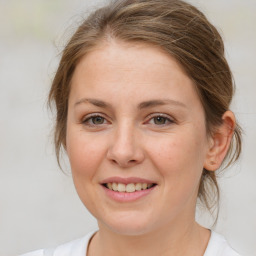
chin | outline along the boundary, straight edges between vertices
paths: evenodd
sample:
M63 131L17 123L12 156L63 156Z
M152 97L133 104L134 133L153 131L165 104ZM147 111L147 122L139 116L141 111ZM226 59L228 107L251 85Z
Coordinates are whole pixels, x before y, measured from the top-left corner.
M143 235L150 232L152 229L152 225L149 225L149 223L152 223L152 219L150 220L143 215L144 216L140 216L143 214L138 214L138 212L134 212L134 213L119 214L119 216L114 215L111 219L98 220L98 224L100 228L106 228L111 231L117 234L127 236L136 236Z

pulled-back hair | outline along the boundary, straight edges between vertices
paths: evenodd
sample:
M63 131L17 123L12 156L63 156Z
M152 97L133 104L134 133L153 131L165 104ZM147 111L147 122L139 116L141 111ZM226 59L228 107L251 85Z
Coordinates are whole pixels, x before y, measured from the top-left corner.
M110 39L127 42L141 42L159 47L176 59L193 82L205 112L205 122L208 135L213 134L215 129L222 124L222 115L229 109L234 90L234 85L230 69L224 55L224 45L221 36L214 26L209 22L203 13L193 6L183 1L177 0L120 0L112 2L106 6L97 10L83 21L65 47L49 94L49 103L54 103L56 108L55 147L58 161L60 165L60 153L62 146L65 150L67 116L69 95L73 73L79 61L90 51L94 50L96 46ZM215 172L203 169L198 193L198 197L209 210L219 201L219 190ZM225 159L226 167L237 160L241 151L241 130L238 125L234 128L234 133L230 147Z

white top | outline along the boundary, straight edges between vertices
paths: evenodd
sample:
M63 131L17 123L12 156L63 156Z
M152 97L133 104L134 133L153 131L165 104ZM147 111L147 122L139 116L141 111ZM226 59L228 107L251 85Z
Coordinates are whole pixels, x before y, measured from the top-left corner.
M87 249L90 239L93 235L96 232L92 232L81 238L62 245L55 247L57 248L47 249L43 249L28 253L19 256L86 256ZM224 237L212 231L211 232L211 236L206 250L204 256L241 256L231 248L228 244Z

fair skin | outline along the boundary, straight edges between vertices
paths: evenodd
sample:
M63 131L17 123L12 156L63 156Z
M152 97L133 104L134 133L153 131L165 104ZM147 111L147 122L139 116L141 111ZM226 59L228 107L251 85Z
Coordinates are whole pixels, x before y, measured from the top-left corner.
M119 255L127 256L134 255L203 256L211 233L195 222L195 210L199 183L203 168L214 171L219 167L228 149L235 122L232 112L228 111L223 115L223 125L217 130L216 135L209 137L206 132L204 111L194 87L193 83L174 59L156 47L140 43L135 44L112 41L102 44L82 58L74 72L69 100L67 125L66 148L71 166L74 183L81 200L98 221L99 230L91 241L88 252L88 256ZM105 183L120 183L120 188L128 184L144 183L153 187L147 190L128 192L115 191Z

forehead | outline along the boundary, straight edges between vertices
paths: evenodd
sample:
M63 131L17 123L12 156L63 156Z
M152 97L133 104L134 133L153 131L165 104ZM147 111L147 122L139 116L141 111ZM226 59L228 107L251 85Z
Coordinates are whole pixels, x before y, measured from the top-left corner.
M136 95L144 96L145 100L150 100L151 96L160 97L170 97L174 100L177 98L183 98L183 101L192 101L191 96L195 100L199 100L193 82L186 74L178 62L163 50L158 47L142 43L129 43L113 41L101 44L83 57L76 68L72 79L71 94L77 96L83 94L97 94L105 97L110 97L109 101L117 97L127 99L128 96L133 98Z
M97 67L100 61L105 62L107 65L103 68L107 69L108 67L112 68L113 66L118 65L117 67L135 68L136 67L140 70L144 68L149 68L153 65L157 65L158 68L166 65L169 69L171 64L173 68L179 69L179 71L185 75L187 75L181 64L170 54L164 49L158 46L154 45L150 43L138 42L126 42L114 39L109 39L108 41L104 41L97 44L96 46L89 50L89 52L83 56L77 66L81 66L85 63L90 62L90 65L95 65ZM145 65L140 65L143 63Z

